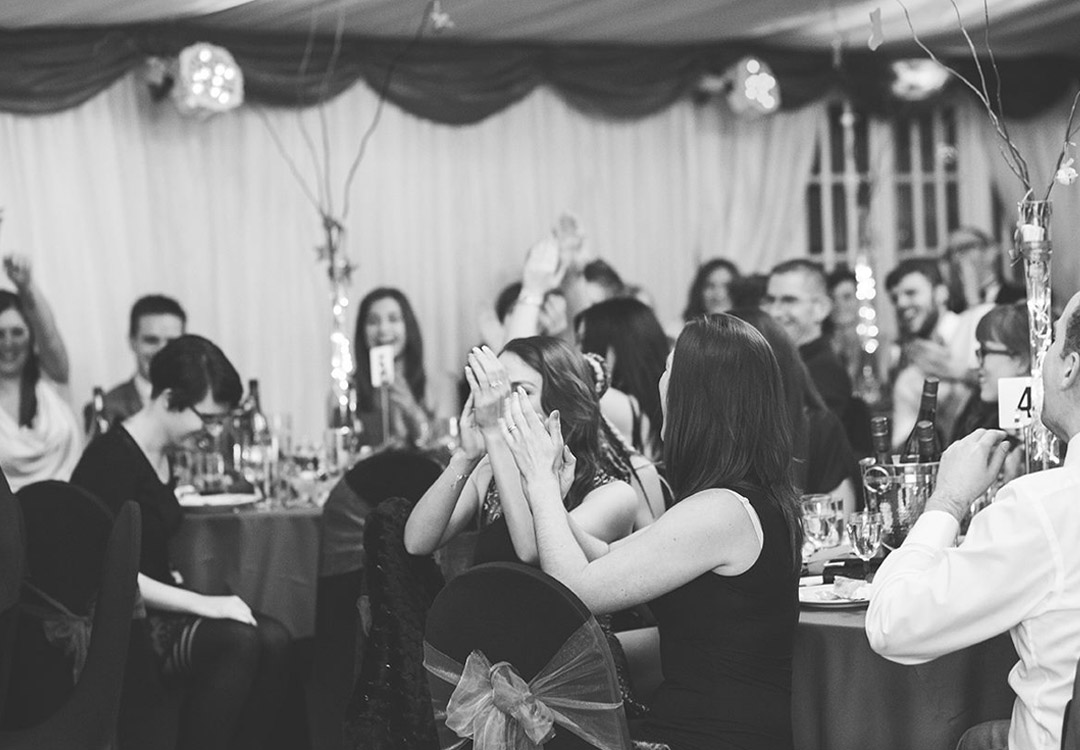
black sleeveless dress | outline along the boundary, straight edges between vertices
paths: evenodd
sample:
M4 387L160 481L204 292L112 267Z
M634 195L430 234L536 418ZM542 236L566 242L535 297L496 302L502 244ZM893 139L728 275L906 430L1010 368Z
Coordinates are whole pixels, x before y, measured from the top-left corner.
M793 746L791 718L791 670L794 633L798 618L797 577L792 562L786 525L779 512L767 506L755 492L748 499L760 518L764 541L760 557L747 572L731 578L708 572L650 603L659 624L663 681L652 702L649 718L633 726L634 737L668 744L672 750L790 750Z

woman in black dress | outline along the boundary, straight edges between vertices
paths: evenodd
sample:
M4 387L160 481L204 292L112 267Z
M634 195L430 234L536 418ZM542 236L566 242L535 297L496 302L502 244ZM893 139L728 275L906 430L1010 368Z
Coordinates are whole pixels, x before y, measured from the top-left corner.
M239 375L219 348L201 336L187 335L174 340L154 356L150 368L151 400L143 409L89 444L71 479L117 510L129 499L138 502L142 510L142 539L139 588L146 605L150 634L164 679L183 681L185 688L179 727L178 750L263 748L286 688L289 635L280 623L262 614L257 615L237 596L206 596L177 585L169 565L167 542L180 526L182 514L167 454L209 424L224 419L240 400L242 389Z
M777 361L763 336L748 324L725 314L690 322L680 336L660 384L665 459L676 503L652 525L621 541L585 549L559 497L558 479L553 469L562 448L556 420L543 420L526 400L514 394L508 401L502 432L522 475L535 528L542 568L573 590L593 612L604 613L649 601L659 624L664 681L655 697L649 718L636 728L635 737L668 744L673 750L783 750L792 748L791 669L794 632L798 616L797 590L802 530L791 475L790 425Z

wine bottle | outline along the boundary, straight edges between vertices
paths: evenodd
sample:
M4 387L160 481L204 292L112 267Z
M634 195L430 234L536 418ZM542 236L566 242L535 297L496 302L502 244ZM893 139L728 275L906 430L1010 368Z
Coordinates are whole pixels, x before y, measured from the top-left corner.
M273 438L268 421L261 409L258 379L250 379L248 393L243 403L244 421L242 444L240 452L242 462L241 467L246 480L263 491L264 496L268 496L276 459L273 448Z
M258 379L250 379L249 384L249 391L247 399L250 409L248 416L252 438L254 442L260 442L268 440L270 430L268 421L261 409Z
M105 412L104 390L100 387L94 387L91 404L91 416L89 426L89 431L88 440L92 440L95 438L108 432L110 425Z
M918 463L930 463L940 460L940 452L937 437L933 425L930 421L924 420L916 423L916 430L918 441Z
M940 454L940 443L937 439L936 428L936 419L937 397L939 381L936 377L927 377L924 381L919 411L916 420L916 425L911 431L905 440L901 451L902 461L907 462L917 462L919 454L918 430L917 426L919 422L926 421L930 422L937 444L934 451Z
M891 427L889 417L885 416L871 418L871 433L875 462L880 465L887 465L892 464L893 460L890 442Z

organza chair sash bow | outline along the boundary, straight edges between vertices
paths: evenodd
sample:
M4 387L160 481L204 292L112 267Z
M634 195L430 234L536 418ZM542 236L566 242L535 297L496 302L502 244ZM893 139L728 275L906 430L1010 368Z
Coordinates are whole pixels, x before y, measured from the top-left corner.
M87 656L91 635L93 607L89 615L84 616L75 614L57 600L27 581L23 581L23 585L25 589L45 603L41 605L24 602L19 605L24 614L41 622L45 638L47 643L72 658L72 685L77 684Z
M442 748L453 750L472 740L475 750L534 750L550 739L557 724L601 750L623 750L631 746L615 674L611 664L605 639L595 619L591 618L574 633L536 676L526 684L510 663L500 662L493 665L481 651L473 650L464 666L425 642L425 668L440 681L432 684L432 700Z

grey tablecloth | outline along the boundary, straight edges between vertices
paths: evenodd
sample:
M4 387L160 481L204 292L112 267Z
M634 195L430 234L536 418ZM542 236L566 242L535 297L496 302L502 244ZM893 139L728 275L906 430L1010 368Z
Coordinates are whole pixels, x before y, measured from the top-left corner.
M871 651L864 631L865 611L802 611L797 631L793 669L793 723L797 750L953 750L961 734L970 726L990 719L1009 719L1014 696L1006 681L1009 670L1018 660L1007 634L920 666L902 666L884 659Z
M284 510L247 510L239 512L188 513L180 530L170 543L170 552L173 564L182 574L187 587L204 594L235 594L244 599L252 609L271 615L281 621L295 638L311 637L314 633L316 589L319 559L319 521L321 510L316 507Z

